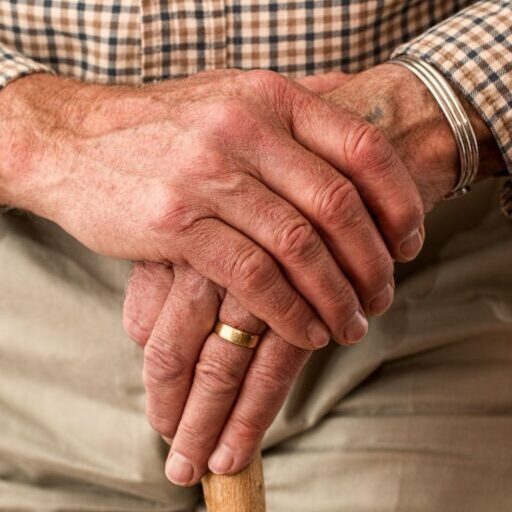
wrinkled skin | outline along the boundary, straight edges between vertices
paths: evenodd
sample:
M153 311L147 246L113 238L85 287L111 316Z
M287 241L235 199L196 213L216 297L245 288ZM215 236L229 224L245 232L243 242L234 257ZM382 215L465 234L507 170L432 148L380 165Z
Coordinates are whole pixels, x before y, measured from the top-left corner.
M289 345L273 331L269 329L254 354L220 340L211 330L218 315L222 321L251 332L263 332L264 324L244 310L229 293L198 275L193 269L184 267L175 268L139 262L135 266L128 286L124 312L126 329L145 350L145 372L148 396L147 411L150 422L172 445L167 465L167 476L176 483L187 485L197 482L208 464L211 470L220 473L239 471L247 464L281 406L294 380L312 352ZM337 73L301 79L301 83L338 105L342 105L377 125L393 143L406 163L421 194L425 209L430 210L454 184L458 164L455 143L441 113L424 87L400 68L382 66L369 72L350 77ZM502 165L497 149L488 143L491 136L473 111L472 119L483 148L483 167L487 172ZM383 306L373 313L382 313L391 304L391 294L383 297ZM188 348L184 357L184 344Z
M49 75L36 75L16 81L6 89L3 106L5 117L18 120L8 138L10 162L3 162L2 174L16 182L5 202L50 218L92 250L115 257L187 265L231 293L246 308L288 342L311 350L326 345L331 337L344 344L360 339L367 330L366 314L377 296L392 292L393 257L404 260L414 257L421 247L422 201L414 182L394 148L375 126L346 109L337 108L311 91L275 73L264 71L242 72L229 70L203 73L182 80L170 81L142 88L92 85Z
M407 261L415 257L423 244L422 215L454 184L458 154L441 116L424 91L400 72L382 66L348 79L339 74L305 79L312 91L272 72L217 71L141 88L93 85L43 74L17 79L0 94L0 148L0 202L28 210L54 221L95 252L146 262L135 269L127 295L124 323L130 335L145 347L144 379L148 393L148 420L172 445L167 467L167 477L180 484L193 484L209 466L218 472L235 471L247 463L310 351L327 343L330 337L343 344L359 341L367 331L367 314L382 314L390 305L393 292L393 260ZM223 321L257 333L269 326L257 350L251 352L224 342L209 334L218 315ZM213 452L215 447L228 449L220 459Z

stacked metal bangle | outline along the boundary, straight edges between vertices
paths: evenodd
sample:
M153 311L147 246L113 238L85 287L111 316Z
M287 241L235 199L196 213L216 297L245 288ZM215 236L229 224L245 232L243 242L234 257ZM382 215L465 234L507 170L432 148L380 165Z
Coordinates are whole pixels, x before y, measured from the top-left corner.
M479 162L479 155L477 139L469 118L455 93L444 77L432 66L421 59L403 55L389 61L403 66L408 69L420 79L434 97L445 116L453 132L458 147L460 158L460 172L458 181L450 193L446 194L445 199L449 199L461 196L468 192L470 184L474 181L478 170Z

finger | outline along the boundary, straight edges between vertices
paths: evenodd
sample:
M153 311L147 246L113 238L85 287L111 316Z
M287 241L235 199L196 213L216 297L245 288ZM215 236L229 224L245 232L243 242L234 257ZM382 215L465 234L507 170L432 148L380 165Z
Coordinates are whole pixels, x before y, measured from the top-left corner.
M149 262L135 262L132 269L127 285L123 307L123 325L126 332L136 343L143 347L146 343L150 335L154 325L172 287L174 276L172 267L164 264Z
M352 182L332 166L291 139L284 139L275 134L262 143L261 151L255 158L264 181L275 191L297 207L300 211L317 229L333 255L339 267L348 279L336 283L345 290L337 295L345 300L338 302L338 321L336 330L328 323L337 341L356 341L366 333L367 323L360 314L359 301L367 313L382 314L392 302L394 288L393 273L393 261L379 230ZM265 145L277 147L279 151L266 151Z
M235 400L247 368L253 355L253 350L241 347L221 339L217 334L211 333L205 343L196 366L193 384L166 463L166 476L173 482L179 485L191 485L197 482L206 471L208 459ZM227 295L219 313L220 320L232 326L251 333L261 333L265 325L250 315L242 311L232 296Z
M176 268L176 274L172 292L168 297L157 320L144 350L144 362L143 377L147 395L146 404L146 413L151 426L164 437L168 439L174 436L192 383L195 365L205 339L214 327L221 298L217 287L191 269Z
M412 178L392 146L376 126L335 106L313 94L297 93L295 97L295 103L291 108L291 131L296 140L343 172L356 186L363 200L367 204L378 223L393 256L397 259L406 261L415 257L421 248L422 242L419 232L424 216L422 199Z
M195 223L184 237L184 250L187 261L199 273L231 292L238 300L243 307L270 326L287 341L303 348L312 349L324 346L329 342L331 334L325 325L301 296L292 288L271 256L247 237L216 219L206 218Z
M308 89L316 94L326 94L344 85L352 78L351 75L338 71L334 71L328 73L313 75L297 78L295 81L299 84Z
M259 345L245 377L239 396L208 463L209 469L217 474L234 473L244 468L250 461L260 444L262 437L273 421L287 396L293 382L310 356L311 352L299 349L288 344L270 330Z
M334 338L341 343L353 343L363 337L366 332L367 324L354 330L346 327L347 323L356 315L362 315L359 299L351 284L343 274L320 236L308 220L291 205L266 187L249 175L245 175L241 188L250 192L243 194L234 194L221 190L217 193L214 207L215 213L229 224L249 236L271 254L285 270L287 279L315 309L332 332ZM350 239L340 241L345 234L339 231L337 243L345 248L345 252L350 253L353 248L345 246L352 244L353 239L359 241L361 237L354 236ZM278 151L282 155L279 164L283 173L297 171L294 167L288 168L284 151ZM387 256L387 250L371 220L367 214L369 224L373 227L374 234L380 242L381 253ZM295 200L309 206L303 190L297 190ZM308 165L295 156L297 152L286 148L293 156L293 165ZM295 143L296 148L318 160L299 145ZM284 183L282 192L290 197L290 192ZM317 167L317 161L312 161L313 170ZM239 215L240 211L248 212L248 215ZM360 255L356 254L351 257L351 261ZM362 252L374 246L362 248ZM339 175L333 168L332 174ZM319 180L320 176L315 176L315 181Z

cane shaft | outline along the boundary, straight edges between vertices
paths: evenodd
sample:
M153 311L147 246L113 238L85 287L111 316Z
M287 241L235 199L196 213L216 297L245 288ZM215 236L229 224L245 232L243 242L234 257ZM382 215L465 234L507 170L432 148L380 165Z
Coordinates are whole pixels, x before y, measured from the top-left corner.
M263 472L261 455L259 452L249 465L245 469L238 473L233 475L215 475L209 472L202 480L203 489L208 512L265 512L266 508L265 503L265 496Z

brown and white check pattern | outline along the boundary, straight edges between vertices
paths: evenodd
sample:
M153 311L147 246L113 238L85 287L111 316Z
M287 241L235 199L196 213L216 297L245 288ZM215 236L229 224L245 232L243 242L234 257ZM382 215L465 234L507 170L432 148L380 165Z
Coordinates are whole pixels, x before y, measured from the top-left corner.
M508 170L512 175L512 1L508 0L479 1L429 30L411 42L404 45L395 51L395 55L402 54L414 55L430 63L440 70L453 86L461 91L477 110L493 132L503 155ZM501 204L504 213L512 220L512 177L503 188Z
M415 54L438 68L468 99L478 110L494 132L508 168L512 172L512 1L503 0L288 0L0 0L0 88L19 76L37 71L50 71L92 82L134 84L185 76L204 70L231 67L245 69L263 68L294 76L338 70L354 72L386 60L393 54Z

